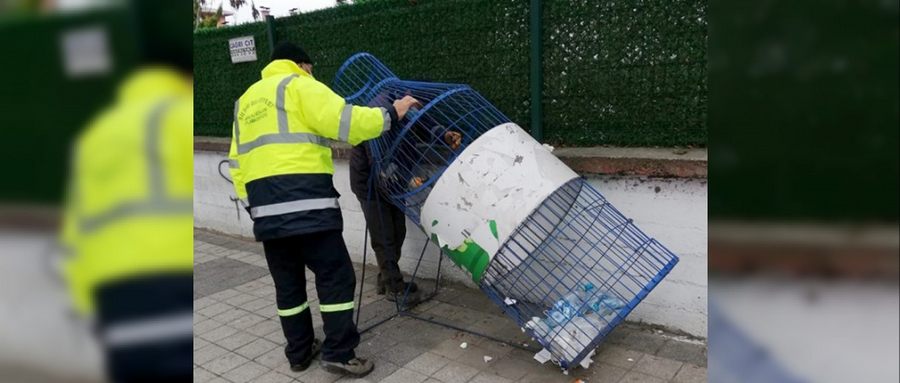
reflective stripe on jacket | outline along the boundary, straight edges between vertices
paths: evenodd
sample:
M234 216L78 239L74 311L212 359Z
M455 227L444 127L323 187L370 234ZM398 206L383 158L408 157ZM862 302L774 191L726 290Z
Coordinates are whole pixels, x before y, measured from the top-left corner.
M188 273L192 270L193 232L192 204L193 186L192 155L193 98L189 82L177 73L163 68L149 68L138 71L126 80L120 89L116 103L99 115L77 139L73 153L70 181L64 215L62 240L70 253L63 266L76 309L83 314L92 314L95 309L95 291L104 285L150 276Z
M248 200L256 238L260 241L288 236L341 228L342 222L337 200L339 195L331 183L334 170L330 142L337 139L354 145L379 136L396 120L396 112L391 108L372 108L351 105L290 60L274 60L262 70L262 79L253 84L235 103L232 140L229 156L231 173L237 196Z

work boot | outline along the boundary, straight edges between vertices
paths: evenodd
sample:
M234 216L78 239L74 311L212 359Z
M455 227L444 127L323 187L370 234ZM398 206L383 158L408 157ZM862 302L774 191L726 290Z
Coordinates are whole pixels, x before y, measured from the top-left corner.
M312 349L310 355L299 364L292 364L290 367L291 370L295 372L301 372L306 370L310 365L313 359L318 355L322 348L321 341L317 339L313 339Z
M376 280L377 282L377 289L376 291L377 295L385 295L388 289L389 281L382 280L380 272ZM397 288L401 289L405 289L407 285L411 285L410 293L418 291L418 286L413 282L409 283L404 283L402 286Z
M354 358L344 363L336 362L321 361L321 366L328 372L336 374L344 374L349 375L352 377L360 378L369 374L374 368L374 363L365 359L358 358Z
M413 282L407 282L409 283L404 283L389 293L387 293L386 299L391 302L402 301L406 294L405 307L412 307L421 302L421 295L417 285ZM407 287L409 291L407 296Z

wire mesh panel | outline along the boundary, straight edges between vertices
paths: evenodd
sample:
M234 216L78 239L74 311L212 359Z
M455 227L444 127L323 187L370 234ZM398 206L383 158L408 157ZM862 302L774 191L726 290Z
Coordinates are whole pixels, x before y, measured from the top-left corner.
M339 69L335 79L334 90L352 104L387 107L394 101L408 95L422 102L422 107L411 109L396 128L369 143L379 176L377 181L381 190L415 222L419 221L419 212L434 183L451 161L482 133L510 120L481 96L467 85L420 82L400 80L375 57L367 53L361 53L353 56ZM459 134L459 143L455 142L452 134Z
M543 346L562 367L567 368L583 360L616 325L622 321L677 263L678 258L662 245L645 234L615 208L594 188L580 177L569 182L544 201L522 224L494 256L481 283L482 290L495 301L515 304L504 304L500 307Z
M468 86L400 80L373 56L363 53L351 57L337 73L334 89L354 105L385 106L408 94L422 101L423 107L410 111L398 127L369 142L378 187L437 243L448 257L471 274L473 280L502 310L544 347L543 353L566 370L586 360L601 341L657 285L679 260L675 255L640 230L597 191Z

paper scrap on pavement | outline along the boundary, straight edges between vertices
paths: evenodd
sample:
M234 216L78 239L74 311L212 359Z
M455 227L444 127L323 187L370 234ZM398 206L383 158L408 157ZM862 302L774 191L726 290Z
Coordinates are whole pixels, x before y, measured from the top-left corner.
M551 359L551 355L549 351L546 349L542 349L542 350L535 354L533 358L542 364L546 363L547 361Z
M460 348L465 349L466 349L468 345L467 342L463 342L460 344Z
M591 363L593 362L592 357L594 356L595 352L596 351L592 351L580 362L580 366L585 369L588 369Z
M493 358L490 356L485 355L483 358L485 363L486 363L490 362Z
M516 300L508 297L504 299L504 303L509 306L512 305L516 304L517 302Z

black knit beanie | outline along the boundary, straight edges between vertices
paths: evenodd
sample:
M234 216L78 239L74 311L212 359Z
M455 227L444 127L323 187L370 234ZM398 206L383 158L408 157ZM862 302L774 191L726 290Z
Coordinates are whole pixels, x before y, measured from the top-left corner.
M290 60L298 64L305 63L312 64L312 60L302 48L290 42L279 42L274 48L271 57L271 61L282 59Z

